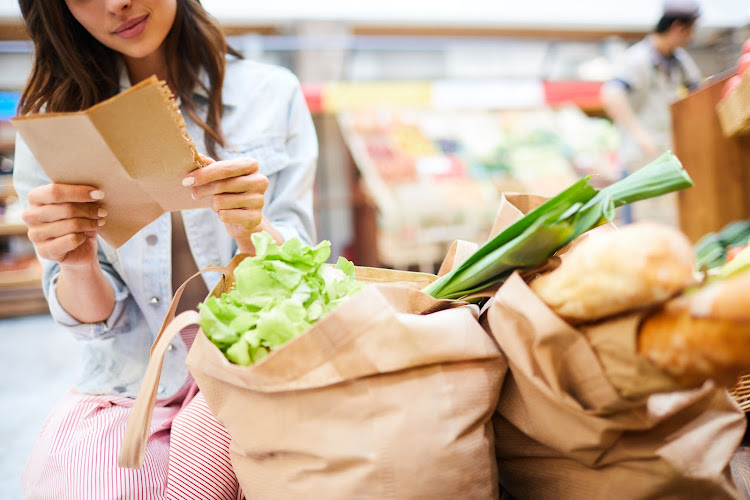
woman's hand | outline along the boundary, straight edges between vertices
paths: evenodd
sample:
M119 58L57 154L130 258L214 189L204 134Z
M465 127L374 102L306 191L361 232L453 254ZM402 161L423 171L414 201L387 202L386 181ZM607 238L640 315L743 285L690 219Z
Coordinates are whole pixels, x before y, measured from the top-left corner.
M250 237L254 233L266 229L279 241L280 237L263 217L262 212L265 199L265 192L268 186L268 179L259 172L257 160L245 157L217 162L210 158L201 156L207 167L194 170L183 180L183 185L192 187L192 194L195 199L201 199L212 195L211 207L224 223L228 232L238 243L240 251L244 253L255 253Z
M61 305L69 314L82 323L93 323L107 319L115 305L113 288L104 275L97 256L97 234L100 227L105 224L107 212L95 202L104 198L104 193L91 186L60 184L53 183L37 187L30 191L28 197L30 207L22 213L22 218L29 228L28 235L41 257L61 264L57 284L57 297Z
M104 198L104 193L91 186L62 184L53 183L37 187L30 191L28 197L30 207L22 213L22 220L29 226L28 235L41 257L56 262L66 267L79 267L90 266L97 261L97 231L105 222L106 211L95 202Z

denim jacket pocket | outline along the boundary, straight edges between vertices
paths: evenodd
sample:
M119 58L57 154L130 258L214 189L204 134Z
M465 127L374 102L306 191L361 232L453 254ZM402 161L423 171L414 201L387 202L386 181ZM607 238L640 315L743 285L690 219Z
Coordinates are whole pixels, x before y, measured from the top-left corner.
M224 148L218 147L219 157L226 160L244 157L249 157L255 159L258 163L260 173L269 177L286 167L289 163L290 159L285 147L284 139L280 136L264 136L251 141L237 145L229 145Z

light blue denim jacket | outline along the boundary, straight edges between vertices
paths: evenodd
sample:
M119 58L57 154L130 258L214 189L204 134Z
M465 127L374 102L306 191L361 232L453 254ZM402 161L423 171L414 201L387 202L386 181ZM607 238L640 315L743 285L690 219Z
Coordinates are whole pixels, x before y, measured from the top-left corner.
M316 133L297 78L286 69L228 56L223 95L224 114L221 125L228 147L218 149L218 158L252 157L258 161L260 172L270 179L263 213L284 238L298 237L308 244L316 239L313 212L313 187L318 150ZM173 293L171 286L171 216L165 213L116 250L99 238L99 260L106 276L114 287L116 304L110 317L104 322L83 325L64 310L57 299L56 290L59 265L43 259L43 285L52 316L83 342L82 374L75 386L78 391L91 394L111 394L132 397L136 396L149 359L149 350L165 316ZM227 264L237 251L237 245L215 213L207 208L182 211L189 246L198 268ZM28 193L33 188L50 182L21 138L17 137L13 181L25 209ZM186 347L178 335L166 353L157 396L162 399L174 395L187 380ZM203 131L184 113L189 134L200 151L205 152ZM217 273L203 275L209 291L220 278ZM194 98L200 111L207 98L198 91Z

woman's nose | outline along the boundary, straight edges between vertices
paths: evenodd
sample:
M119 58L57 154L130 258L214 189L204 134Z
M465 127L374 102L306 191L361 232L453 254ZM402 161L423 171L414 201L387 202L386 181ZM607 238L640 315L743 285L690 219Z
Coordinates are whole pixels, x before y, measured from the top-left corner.
M126 10L132 4L132 0L106 0L106 7L107 11L113 14L119 14Z

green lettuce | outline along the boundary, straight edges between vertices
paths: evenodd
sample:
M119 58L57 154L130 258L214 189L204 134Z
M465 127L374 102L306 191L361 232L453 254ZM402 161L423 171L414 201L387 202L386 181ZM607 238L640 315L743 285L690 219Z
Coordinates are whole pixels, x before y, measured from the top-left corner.
M257 363L275 349L308 330L319 319L364 287L355 280L355 266L341 256L335 266L325 263L330 255L330 242L324 241L313 247L307 246L296 238L288 240L280 247L266 231L252 235L256 256L244 259L234 271L236 281L228 292L218 297L211 297L199 305L201 328L207 336L225 355L232 362L243 366Z

